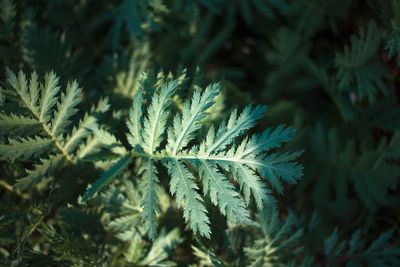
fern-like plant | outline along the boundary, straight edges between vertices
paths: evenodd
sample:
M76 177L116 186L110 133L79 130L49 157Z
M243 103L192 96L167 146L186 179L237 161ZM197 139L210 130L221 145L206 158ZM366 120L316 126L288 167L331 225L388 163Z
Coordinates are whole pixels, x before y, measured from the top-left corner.
M166 260L177 245L179 245L183 240L180 235L179 227L167 232L164 227L152 244L151 249L147 250L145 244L143 227L140 223L140 197L139 192L130 179L123 179L121 184L117 187L112 185L106 190L100 194L101 203L104 205L104 210L115 217L107 223L107 227L113 232L118 239L128 244L127 248L125 248L124 257L125 261L135 264L135 266L175 266L174 263ZM167 200L164 206L169 204L167 193L165 193L159 198ZM121 246L123 250L125 247Z
M347 261L346 266L364 266L366 262L370 266L398 266L400 263L400 245L391 241L394 234L394 228L382 233L367 246L367 242L365 238L363 238L363 233L361 229L356 230L352 235L350 240L345 240L338 243L338 234L336 228L333 233L324 240L325 254L328 260L329 266L341 266L336 262L335 258L341 257Z
M332 129L326 133L321 124L317 124L313 132L310 149L310 153L321 156L314 162L319 164L312 167L316 168L304 179L301 187L305 187L312 183L317 187L314 193L314 202L325 210L329 209L331 215L339 211L344 212L346 207L355 207L352 203L353 194L351 192L350 184L352 185L359 199L364 206L370 210L374 210L380 205L387 205L390 197L390 191L395 189L397 185L399 171L399 167L392 162L398 158L397 148L400 140L398 132L395 132L390 140L382 138L376 148L369 143L367 138L358 144L355 140L350 139L343 143L337 129ZM325 196L334 196L334 198L328 198L329 201L323 200ZM348 208L347 212L354 213L354 210Z
M298 255L304 248L300 245L300 241L303 235L303 228L295 229L295 216L291 212L286 220L281 220L277 211L275 210L265 209L260 214L258 227L259 227L263 234L263 238L257 239L252 246L244 248L244 250L251 262L250 266L254 267L259 266L286 266L290 264L294 265L296 262L295 260ZM300 265L304 266L311 266L312 262L312 259L308 259Z
M79 95L81 91L76 81L67 84L65 92L60 92L59 79L54 72L47 72L42 83L36 72L32 73L28 82L25 74L21 71L16 75L7 68L7 81L4 86L5 102L1 104L0 124L1 134L8 137L8 141L0 144L0 159L14 161L27 161L35 164L35 168L26 170L26 176L17 180L15 187L22 190L26 190L33 185L39 183L50 171L63 162L74 163L81 157L79 151L83 151L85 147L84 142L91 134L89 128L97 127L97 118L99 114L108 110L109 106L107 100L101 100L97 107L93 107L90 114L86 114L79 124L70 131L71 117L77 113L77 105L80 101Z
M146 114L143 109L144 95L142 87L135 96L127 123L129 130L127 138L133 149L117 161L114 166L103 174L101 178L88 188L80 202L85 202L127 168L134 158L140 158L140 168L137 174L141 176L143 196L141 203L142 211L142 218L145 223L145 230L153 240L156 235L158 205L157 186L159 180L157 164L164 165L170 175L169 188L179 207L183 206L185 220L194 232L206 237L210 237L210 223L201 193L209 195L213 204L219 207L220 212L226 216L229 222L237 222L241 224L248 224L252 222L247 208L252 195L259 210L263 209L264 205L275 206L275 201L271 189L261 178L266 178L272 188L281 193L282 189L281 181L294 183L302 176L302 166L292 162L301 152L279 154L274 151L291 138L293 130L282 125L274 129L270 128L259 134L242 137L246 131L255 126L257 120L262 117L267 108L263 106L253 107L249 105L240 113L235 109L227 120L222 122L217 129L211 125L206 135L200 142L196 142L196 134L202 126L202 122L208 115L207 111L214 103L220 88L219 84L211 84L202 92L196 89L191 99L185 102L182 112L176 114L167 130L170 113L171 100L179 81L172 80L163 84L158 91L153 94ZM232 177L239 184L238 189L229 181ZM203 185L200 191L196 175Z
M389 79L390 75L386 71L384 66L376 56L381 40L381 35L378 27L374 22L370 22L367 28L360 28L359 32L359 36L353 35L351 37L351 46L345 46L343 53L336 53L335 63L338 70L337 77L339 81L338 89L345 91L352 91L355 86L357 89L357 94L360 100L367 99L372 105L375 101L378 90L385 94L387 94L383 79Z

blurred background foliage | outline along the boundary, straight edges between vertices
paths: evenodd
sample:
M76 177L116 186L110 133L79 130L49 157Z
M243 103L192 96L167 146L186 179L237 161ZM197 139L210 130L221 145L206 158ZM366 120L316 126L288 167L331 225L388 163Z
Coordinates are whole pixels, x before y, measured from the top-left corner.
M196 88L202 88L211 81L222 81L223 93L213 113L213 122L217 122L234 107L251 103L268 105L269 109L258 128L290 124L296 131L294 138L283 149L305 149L300 161L304 166L304 176L298 184L284 187L285 194L278 197L278 210L266 210L259 214L253 213L257 223L247 227L227 224L216 208L209 204L214 228L211 240L199 238L186 231L181 214L167 192L160 191L160 234L155 242L150 242L145 235L139 217L140 211L139 195L133 170L129 171L86 206L77 206L77 197L110 165L107 161L96 164L83 161L50 171L41 183L24 192L13 185L35 162L11 165L5 160L0 162L0 264L16 266L156 266L175 265L188 266L400 266L400 197L398 188L400 148L399 68L400 64L400 0L167 0L26 0L20 1L0 0L0 64L2 69L44 72L54 70L60 77L62 83L76 78L83 89L81 116L102 98L108 97L111 108L101 119L102 126L124 143L126 127L123 121L145 70L151 78L162 70L166 79L172 75L181 78L186 85L174 102L178 109L185 98ZM0 126L0 141L4 142L6 136Z

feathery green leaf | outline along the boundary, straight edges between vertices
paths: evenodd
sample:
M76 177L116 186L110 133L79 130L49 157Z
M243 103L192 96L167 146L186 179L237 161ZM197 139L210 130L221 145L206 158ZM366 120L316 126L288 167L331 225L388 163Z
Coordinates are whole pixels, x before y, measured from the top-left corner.
M214 100L219 93L220 86L218 84L214 84L208 86L202 94L197 89L194 93L191 101L188 100L185 104L182 116L179 114L176 115L173 121L173 126L168 131L168 144L166 149L168 153L174 155L181 151L194 137L194 132L200 129L201 126L200 121L206 117L205 111L214 104Z
M29 137L25 138L13 139L9 138L9 144L0 144L0 155L1 159L8 159L14 162L16 159L23 160L27 160L38 157L42 154L50 149L54 141L51 139L42 138L37 136L34 138Z
M48 159L41 159L41 163L39 164L35 164L35 168L32 170L27 170L28 175L22 178L17 179L16 184L15 182L14 187L22 191L24 191L28 189L42 181L42 179L58 166L63 159L63 155L62 154L58 154L54 156L53 155Z
M359 36L353 35L351 37L351 47L345 46L344 53L336 53L335 64L338 69L337 78L340 81L338 86L340 90L351 91L356 87L358 97L362 100L367 98L372 105L375 101L378 90L387 95L387 89L382 79L389 79L390 76L383 65L376 56L379 46L381 38L380 30L374 22L369 22L367 29L360 27Z
M192 173L181 163L177 160L172 161L168 162L168 170L171 177L170 184L170 188L171 194L176 196L176 200L178 207L182 206L184 201L183 209L184 207L184 217L187 223L189 221L190 226L194 233L200 232L199 234L208 238L210 238L211 230L209 226L210 221L207 215L207 211L203 203L203 200L200 195L196 190L198 190L197 186L194 182L194 177Z
M156 185L158 181L157 176L158 172L153 162L149 157L143 165L141 170L142 174L142 183L141 187L143 191L143 196L141 201L141 205L143 210L142 214L142 218L145 224L144 225L145 230L148 234L151 239L155 240L156 235L156 231L158 223L157 220L156 215L159 211L158 204L159 201L156 190Z
M156 93L153 95L151 103L148 109L148 115L144 121L144 125L143 138L145 142L143 149L148 153L151 154L157 149L160 144L162 140L161 138L164 133L166 121L170 112L166 109L171 103L171 97L175 90L178 81L174 81L163 85L159 93Z
M62 93L61 96L61 101L57 105L57 111L54 115L51 125L51 134L54 136L58 136L64 133L66 129L65 128L71 123L68 119L74 115L78 110L74 107L81 101L78 97L79 93L81 92L81 88L79 88L77 82L75 81L67 85L66 94Z

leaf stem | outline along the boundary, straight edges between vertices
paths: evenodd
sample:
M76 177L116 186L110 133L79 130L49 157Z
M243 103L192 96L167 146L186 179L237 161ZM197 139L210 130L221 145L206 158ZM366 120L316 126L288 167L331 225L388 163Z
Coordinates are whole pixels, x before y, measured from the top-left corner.
M1 186L7 190L14 193L20 197L24 199L29 199L29 198L28 194L24 193L23 193L17 189L15 189L10 185L6 182L2 180L0 180L0 186Z
M51 131L50 130L40 116L30 104L30 103L27 102L27 99L25 99L19 90L15 90L23 101L25 105L32 113L41 124L46 133L50 136L53 141L55 145L61 152L68 162L73 163L73 161L71 157L59 142L58 142L56 137L52 135Z

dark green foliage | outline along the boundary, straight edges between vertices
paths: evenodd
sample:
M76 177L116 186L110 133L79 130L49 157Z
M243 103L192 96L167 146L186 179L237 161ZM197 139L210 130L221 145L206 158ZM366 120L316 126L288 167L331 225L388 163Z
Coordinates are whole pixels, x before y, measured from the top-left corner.
M279 214L275 210L271 212L265 209L259 216L260 223L259 227L263 234L263 238L255 240L252 246L244 248L244 250L251 262L251 266L275 266L282 265L291 261L301 252L303 248L298 246L303 233L303 229L294 229L294 215L290 214L283 224L278 218Z
M332 128L328 131L324 131L320 123L312 131L312 140L310 140L310 149L309 153L319 155L317 161L320 167L309 168L310 172L302 186L306 186L310 183L314 183L316 187L313 197L315 205L330 209L335 213L334 209L343 209L352 207L352 189L356 192L363 205L367 208L373 210L380 204L384 205L387 204L387 199L390 188L395 191L400 171L399 166L393 163L393 159L397 158L397 153L392 153L400 146L399 133L395 132L391 140L382 139L377 147L371 146L367 140L363 140L359 145L355 140L350 139L343 143L337 130ZM326 202L322 201L324 195L332 196L332 198L327 198Z
M361 101L366 98L372 105L375 101L375 96L378 92L378 89L385 94L387 94L386 88L383 81L383 78L390 78L383 65L379 61L377 57L377 53L381 39L380 32L375 23L372 22L368 24L367 29L363 28L360 28L358 36L352 35L350 41L351 42L350 47L345 45L344 54L337 53L335 57L335 64L338 69L337 77L339 81L338 88L345 91L351 91L354 87L357 89L356 93Z
M392 9L391 11L394 17L390 19L390 21L392 28L391 36L388 41L385 47L388 51L388 57L389 59L395 56L397 56L397 60L399 65L400 65L400 59L399 55L400 51L400 18L399 14L400 8L400 1L396 0L394 0L392 4Z
M393 57L400 52L400 30L399 26L396 25L395 22L392 22L393 32L393 38L389 40L385 48L388 49L388 58L392 58Z
M145 32L150 32L159 29L158 23L159 21L158 14L167 12L167 9L161 0L140 0L136 1L128 0L124 0L117 4L106 5L104 2L102 7L105 7L104 13L98 20L94 29L101 26L110 21L112 21L112 27L110 32L111 46L112 50L117 50L121 37L126 34L132 39L139 38L144 38Z
M0 266L353 266L400 266L400 199L399 190L400 128L399 85L400 69L400 0L113 0L0 0Z
M390 241L394 234L394 229L391 229L381 234L367 246L365 239L362 238L362 231L359 229L352 234L351 239L340 242L338 242L337 229L335 229L331 236L325 239L324 246L325 244L325 253L328 258L329 266L337 266L335 258L342 257L350 258L347 266L363 266L365 262L372 266L395 266L399 264L400 249L399 245L392 245Z

